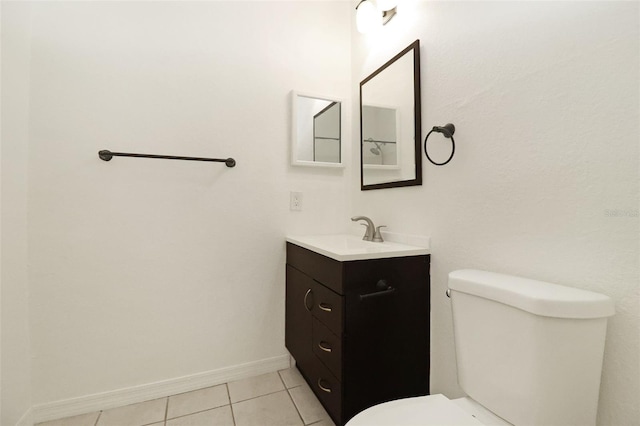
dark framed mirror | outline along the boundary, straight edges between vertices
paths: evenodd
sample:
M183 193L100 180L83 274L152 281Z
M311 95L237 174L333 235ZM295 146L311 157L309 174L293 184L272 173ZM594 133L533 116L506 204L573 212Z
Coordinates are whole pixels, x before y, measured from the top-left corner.
M418 185L422 185L421 160L421 113L419 40L418 39L360 82L360 112L361 190L368 190Z

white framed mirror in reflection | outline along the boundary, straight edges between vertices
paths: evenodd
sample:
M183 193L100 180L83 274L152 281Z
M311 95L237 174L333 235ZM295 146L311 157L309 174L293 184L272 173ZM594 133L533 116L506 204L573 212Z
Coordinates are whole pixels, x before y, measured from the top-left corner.
M401 145L397 142L402 140L398 123L400 123L399 109L392 106L379 106L370 104L362 106L362 127L363 131L362 140L362 158L363 168L371 170L375 169L382 170L396 170L400 168L401 149Z
M342 99L327 97L292 91L291 95L292 105L292 141L291 145L292 165L299 166L326 167L344 167L344 145L342 135L343 116Z
M418 185L422 184L420 141L421 137L420 63L419 40L417 40L379 68L360 83L360 102L361 190L367 190Z

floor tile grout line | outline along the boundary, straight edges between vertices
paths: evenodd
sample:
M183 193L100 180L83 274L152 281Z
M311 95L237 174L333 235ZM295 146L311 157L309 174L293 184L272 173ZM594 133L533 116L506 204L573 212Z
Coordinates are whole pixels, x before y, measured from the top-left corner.
M197 414L200 414L206 412L211 411L229 406L230 408L232 404L227 404L220 406L211 408L207 408L202 410L196 411L170 418L167 418L166 421L170 421L174 420L179 419Z
M195 392L206 389L218 387L224 385L228 384L226 383L219 383L217 384L209 385L202 387L190 390L185 391L170 395L168 397L178 396L188 394L194 392Z
M237 401L231 401L230 395L230 391L229 393L229 397L231 405L236 404L242 402L248 401L254 399L259 398L263 396L269 395L280 392L284 390L285 390L286 392L287 388L282 379L280 376L279 371L275 371L276 375L277 374L280 379L281 384L283 385L283 389L280 389L260 395L255 396ZM266 374L270 374L272 373L268 373ZM255 376L253 377L257 377L259 376Z
M298 407L289 390L290 389L287 389L287 393L292 402L297 413L301 420L303 425L306 425L306 423Z
M236 426L235 416L234 413L233 409L233 405L231 401L230 394L229 385L228 387L228 382L224 383L225 386L227 391L227 399L228 399L231 412L233 425Z
M293 387L288 390L290 391L294 389L302 388L306 385L311 395L320 405L323 411L326 415L317 420L314 420L310 423L305 423L305 426L308 426L320 423L326 420L330 420L333 424L333 420L326 409L323 404L306 382L305 384ZM297 405L294 399L294 403L297 409ZM291 396L293 400L293 396L291 395ZM304 418L303 421L304 423Z
M291 386L287 386L285 382L284 384L284 380L281 375L281 380L282 380L284 385L287 390L290 389L296 388L305 385L303 384L307 384L305 380L304 382L304 377L302 383L293 385ZM296 367L292 367L289 369L296 369ZM284 370L278 370L278 373L280 373L280 371L286 371Z
M288 396L292 403L298 415L301 420L303 425L305 425L306 424L304 419L301 414L299 409L292 396L289 389L284 381L283 377L282 376L278 370L278 375L280 379L284 386Z
M169 400L171 396L168 396L166 402L165 409L164 422L166 423L168 415L168 412Z
M178 418L185 417L189 415L200 413L229 405L230 406L231 404L229 391L227 383L219 383L221 384L211 386L207 386L203 388L200 388L167 396L167 404L165 412L165 422L171 420ZM175 396L185 395L190 393L197 392L203 390L218 387L225 386L227 398L227 403L225 404L209 407L196 411L183 414L169 418L168 413L169 399Z
M167 396L168 397L163 397L166 399L165 408L165 415L163 420L159 421L155 421L150 423L146 423L140 426L150 426L155 425L159 423L162 423L163 426L166 426L166 412L168 404L168 401L169 397ZM161 399L163 398L161 398L157 398L153 400Z
M224 407L229 406L232 412L232 418L233 416L233 411L231 405L228 383L222 383L220 384L190 391L168 396L167 399L167 405L165 415L165 422L172 420L181 418L196 414L199 414L207 411L211 411L220 408ZM209 407L199 410L183 414L169 418L168 415L168 409L169 399L174 396L182 395L202 390L217 387L221 387L219 386L224 386L226 390L227 404L217 405L218 406ZM235 426L235 418L234 420L234 426Z
M249 398L234 402L231 403L231 405L240 403L263 397L264 396L273 395L273 394L285 391L287 391L286 387L285 389L281 389L271 392Z
M177 394L164 397L166 400L164 418L160 421L166 426L166 422L173 419L185 417L191 415L200 413L229 405L231 409L232 419L235 426L236 426L235 416L233 409L233 405L281 392L286 391L304 425L304 421L297 406L290 393L290 389L294 389L302 386L302 383L288 388L280 372L287 369L275 371L284 389L278 389L278 390L249 398L233 402L231 400L228 382L212 386L210 387L225 385L227 392L227 396L229 403L218 407L213 407L179 416L168 419L168 411L169 399L173 396L184 394L193 391L183 392ZM104 410L100 410L93 426L98 426ZM163 398L155 398L140 402L141 403ZM140 403L133 403L122 406L135 405ZM155 422L142 426L146 426L159 422ZM292 369L296 367L291 367L288 369ZM121 408L121 406L113 408Z
M287 388L287 386L283 378L281 373L279 372L281 371L285 371L283 370L280 370L276 371L279 378L281 382L285 388L286 390Z

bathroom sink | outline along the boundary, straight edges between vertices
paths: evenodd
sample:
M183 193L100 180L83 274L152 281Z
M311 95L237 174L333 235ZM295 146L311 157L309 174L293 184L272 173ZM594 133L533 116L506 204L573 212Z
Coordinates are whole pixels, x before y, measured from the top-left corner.
M362 237L346 234L331 235L295 236L287 236L286 241L315 252L339 261L345 261L412 256L429 254L429 249L427 248L385 241L386 242L371 242L362 240Z

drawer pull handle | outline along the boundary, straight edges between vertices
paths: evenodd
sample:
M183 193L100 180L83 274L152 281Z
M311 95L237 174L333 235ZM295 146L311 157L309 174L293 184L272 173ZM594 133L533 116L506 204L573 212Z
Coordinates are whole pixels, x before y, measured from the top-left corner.
M303 302L306 310L310 312L311 311L311 307L310 309L309 306L307 302L308 296L311 294L312 290L310 289L308 289L304 297L304 301Z
M322 350L326 352L330 353L332 352L332 348L325 342L324 341L320 341L318 344L318 347Z
M389 286L387 289L380 291L372 293L365 294L361 294L359 297L361 301L366 299L368 298L372 298L376 297L393 295L396 291L397 290L393 287Z
M325 387L321 384L322 378L318 379L318 385L321 390L328 393L330 393L333 391L330 388L326 387Z
M326 312L332 312L332 307L329 305L325 303L321 303L318 305L320 309Z

